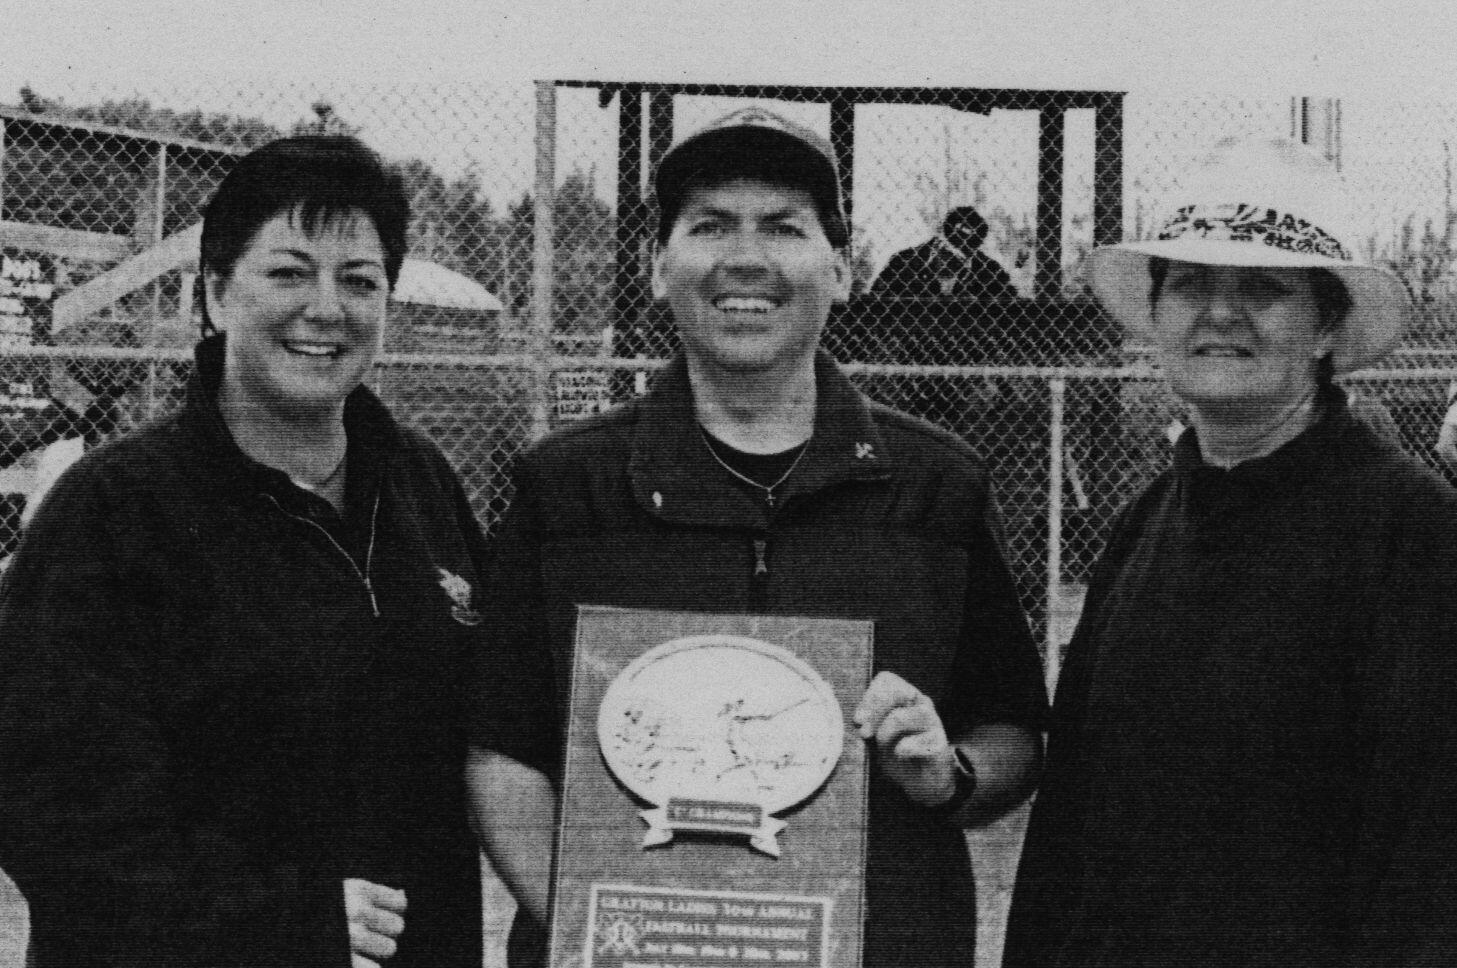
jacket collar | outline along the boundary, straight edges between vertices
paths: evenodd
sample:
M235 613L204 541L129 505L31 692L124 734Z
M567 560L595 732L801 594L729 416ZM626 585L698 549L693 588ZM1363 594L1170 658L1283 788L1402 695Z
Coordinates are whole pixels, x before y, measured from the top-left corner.
M712 458L694 412L686 359L680 354L657 376L649 393L640 402L632 433L629 473L636 501L650 514L675 523L732 527L765 527L771 512L749 494ZM779 493L781 510L802 497L845 483L888 480L894 463L864 399L827 354L819 350L815 362L817 396L814 430L802 459Z
M1332 386L1321 390L1316 402L1321 416L1313 425L1270 454L1245 462L1223 471L1205 462L1198 444L1197 432L1191 427L1181 435L1175 446L1175 470L1182 475L1210 472L1227 474L1231 477L1252 482L1273 482L1309 476L1332 450L1332 446L1347 429L1352 420L1344 391Z
M264 492L289 501L301 494L284 473L253 460L237 446L218 408L217 399L222 377L225 353L225 333L206 336L194 347L194 366L187 382L185 402L179 417L182 428L190 435L199 459L199 466L210 470L216 481L245 493ZM350 493L355 492L356 485L372 493L390 453L397 447L399 430L383 404L365 386L358 387L346 397L344 417L350 464Z
M1347 460L1346 445L1358 430L1358 423L1349 410L1345 392L1334 386L1322 389L1317 402L1322 414L1316 423L1272 453L1223 470L1203 462L1196 431L1191 427L1177 441L1174 451L1174 470L1187 495L1207 513L1217 517L1273 498L1275 494L1317 478L1330 476L1338 464Z

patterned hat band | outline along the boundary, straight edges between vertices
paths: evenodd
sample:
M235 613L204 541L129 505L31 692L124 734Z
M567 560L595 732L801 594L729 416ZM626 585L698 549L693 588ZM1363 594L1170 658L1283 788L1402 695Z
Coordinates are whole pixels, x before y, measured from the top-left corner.
M1160 232L1159 240L1170 240L1186 236L1213 240L1258 243L1292 253L1321 256L1341 261L1352 262L1352 257L1335 237L1307 220L1273 208L1244 203L1213 205L1191 205L1178 209Z

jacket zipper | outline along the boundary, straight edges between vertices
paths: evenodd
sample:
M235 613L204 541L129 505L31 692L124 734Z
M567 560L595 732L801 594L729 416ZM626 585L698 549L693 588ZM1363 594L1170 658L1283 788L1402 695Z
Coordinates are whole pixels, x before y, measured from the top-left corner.
M771 575L768 559L769 540L766 536L752 538L753 561L750 579L750 597L749 606L751 612L763 612L767 606L768 585Z
M377 516L380 498L376 493L371 514L370 535L366 551L365 571L361 570L352 557L326 528L314 521L287 511L272 494L266 496L285 516L308 525L321 532L346 561L367 592L373 617L380 618L380 613L375 592L369 574L372 570L372 560L376 537Z

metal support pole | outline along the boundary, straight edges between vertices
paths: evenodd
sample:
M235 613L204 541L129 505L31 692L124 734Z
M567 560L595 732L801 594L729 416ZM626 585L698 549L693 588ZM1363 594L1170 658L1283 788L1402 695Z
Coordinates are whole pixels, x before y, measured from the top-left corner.
M528 345L532 362L530 384L528 388L531 440L538 440L550 430L550 411L553 347L552 342L554 298L554 221L553 217L555 180L556 95L554 82L539 80L536 84L535 184L534 190L533 233L532 311Z
M1061 105L1042 108L1039 120L1037 206L1036 213L1036 263L1034 271L1035 298L1042 302L1054 300L1062 288L1062 237L1063 233L1065 112Z
M1044 674L1049 697L1054 693L1060 668L1062 643L1058 639L1055 617L1060 613L1061 551L1063 492L1064 433L1066 380L1062 377L1055 377L1049 381L1050 405L1050 434L1049 438L1048 483L1047 591Z
M1342 162L1341 104L1339 99L1325 98L1298 97L1292 99L1292 137L1315 150L1341 170Z
M159 142L155 159L153 186L153 219L150 228L150 245L157 245L165 238L166 201L168 190L168 167L167 144Z
M144 385L146 389L143 399L144 403L144 417L149 420L156 416L157 408L157 394L156 390L159 378L157 360L153 358L148 360L146 381Z
M7 139L9 120L0 116L0 220L4 220L6 216L5 203L5 188Z
M618 91L618 156L615 295L614 299L615 327L628 339L623 349L631 352L644 316L640 302L642 269L640 256L642 240L646 233L642 193L643 116L641 87L627 84Z
M1123 151L1124 129L1123 95L1117 93L1101 96L1095 110L1094 191L1094 244L1100 246L1117 244L1123 240L1123 186L1124 166Z
M165 237L166 202L168 191L168 155L166 142L158 142L154 175L153 220L150 236L150 245L155 246L161 243ZM151 283L151 300L152 316L149 326L154 331L161 315L161 302L162 286L159 279Z
M855 103L852 96L842 94L831 101L830 140L835 153L839 172L839 185L846 218L853 221L853 187L854 169Z

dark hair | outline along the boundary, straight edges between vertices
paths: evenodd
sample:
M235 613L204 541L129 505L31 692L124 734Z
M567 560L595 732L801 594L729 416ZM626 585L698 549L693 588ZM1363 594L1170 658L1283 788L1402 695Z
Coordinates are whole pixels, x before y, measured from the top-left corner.
M1314 269L1312 283L1313 295L1319 316L1320 331L1329 332L1338 329L1343 323L1354 304L1348 289L1338 275L1328 269ZM1317 387L1324 388L1334 384L1335 368L1332 353L1327 353L1318 360L1316 370Z
M942 228L943 234L950 236L958 229L962 229L975 236L980 240L984 240L988 232L988 226L983 216L972 206L961 206L950 210L944 218Z
M1354 303L1344 282L1332 271L1322 268L1312 268L1312 294L1318 314L1318 331L1323 332L1332 332L1340 327ZM1171 264L1173 260L1156 256L1149 259L1148 268L1151 281L1149 296L1150 312L1156 304ZM1328 353L1318 360L1316 370L1316 380L1319 387L1323 388L1333 383L1335 373L1332 355Z
M373 223L383 245L385 278L393 290L407 247L409 205L401 175L358 139L340 135L305 135L275 140L239 159L210 199L203 216L198 294L203 336L215 331L201 293L209 272L228 277L262 226L280 213L298 211L304 231L311 232L331 218L355 208L364 212Z

